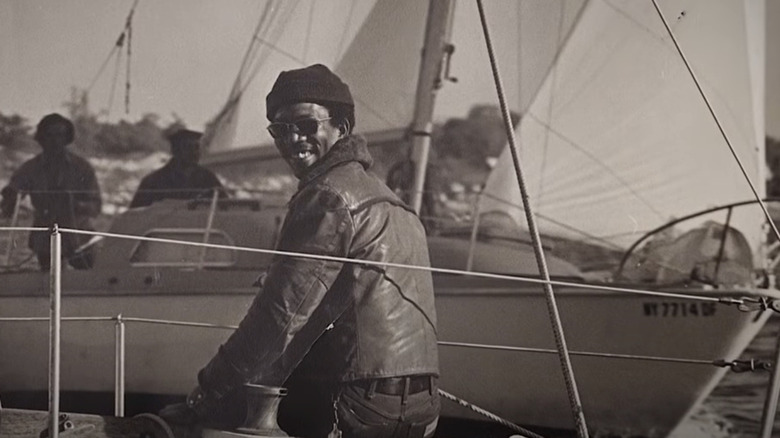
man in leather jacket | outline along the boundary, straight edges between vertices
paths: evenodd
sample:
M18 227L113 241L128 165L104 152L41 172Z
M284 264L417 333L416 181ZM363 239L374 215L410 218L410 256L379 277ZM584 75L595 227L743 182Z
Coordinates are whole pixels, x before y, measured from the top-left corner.
M320 64L280 73L266 101L269 130L279 151L299 181L298 191L291 199L277 249L298 255L277 255L268 270L263 287L238 328L198 375L199 385L188 399L190 407L204 418L225 398L246 382L288 387L289 392L280 409L279 424L293 436L396 437L430 437L436 429L440 404L437 390L438 358L433 288L425 232L417 216L384 183L368 171L372 161L364 139L351 133L355 125L353 100L347 85L326 67Z

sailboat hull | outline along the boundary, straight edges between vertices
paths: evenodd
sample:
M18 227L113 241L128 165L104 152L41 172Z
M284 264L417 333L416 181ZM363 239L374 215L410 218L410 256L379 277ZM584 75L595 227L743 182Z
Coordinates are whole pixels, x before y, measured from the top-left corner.
M650 436L665 436L707 395L726 371L706 363L718 359L735 360L763 325L769 314L747 313L711 302L649 297L569 287L555 290L588 426L601 431L640 433ZM116 317L121 314L125 325L125 390L129 394L185 395L195 384L195 376L230 333L230 328L171 325L173 321L229 326L238 324L256 292L248 285L257 273L249 271L175 271L139 269L121 278L122 284L144 284L136 289L110 291L98 277L77 271L64 272L63 318L93 318L89 320L64 320L62 331L62 391L112 393L115 387ZM435 275L441 362L441 389L520 424L571 429L573 422L543 292L540 286L505 280L491 280ZM0 393L46 391L48 378L48 323L44 320L27 321L0 321ZM45 272L4 275L5 286L0 294L0 317L48 317ZM448 416L484 419L455 403L443 402L443 414ZM707 296L744 296L748 292L713 290ZM14 290L34 282L39 286L34 293L17 294ZM589 353L637 356L629 358L594 356ZM154 286L144 285L147 276L154 275ZM505 348L541 349L546 351L512 351Z
M585 289L556 288L556 296L576 381L588 426L603 432L621 435L665 436L687 416L711 391L727 370L708 363L719 359L735 360L765 323L770 313L744 313L735 308L708 302L614 294ZM519 423L556 428L574 428L572 411L555 345L545 299L539 286L518 288L444 288L437 296L437 308L440 313L440 339L476 344L511 346L549 351L508 351L469 346L443 345L440 351L443 389L476 405ZM478 417L462 406L448 403L443 406L445 415ZM716 296L744 296L741 291L718 291ZM691 290L675 290L680 294Z

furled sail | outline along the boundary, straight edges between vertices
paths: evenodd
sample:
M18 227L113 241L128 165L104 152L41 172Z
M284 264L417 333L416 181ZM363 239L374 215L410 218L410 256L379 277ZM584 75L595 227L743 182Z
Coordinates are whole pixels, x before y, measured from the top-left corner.
M542 233L624 248L648 231L668 221L704 209L754 197L651 1L617 0L596 0L588 2L516 130L521 159L532 206ZM764 39L763 1L660 0L660 7L751 180L763 195L764 89L763 77ZM479 206L480 212L499 211L509 214L522 227L525 223L520 194L508 148L487 181ZM747 236L752 245L760 240L762 217L760 209L751 207L735 211L730 223ZM726 213L721 211L718 217L703 217L724 222Z

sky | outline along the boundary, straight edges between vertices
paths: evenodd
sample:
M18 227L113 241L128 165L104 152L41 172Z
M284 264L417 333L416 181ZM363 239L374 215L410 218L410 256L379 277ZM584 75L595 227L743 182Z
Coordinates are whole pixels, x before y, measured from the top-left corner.
M265 2L254 0L173 0L139 1L133 17L130 74L130 112L125 114L124 97L126 65L124 56L117 70L112 57L100 76L96 76L122 30L134 0L0 0L0 113L24 115L32 124L49 112L66 112L62 104L69 98L71 87L89 88L90 109L105 111L110 119L125 118L135 122L143 113L154 112L166 122L180 117L191 128L200 129L219 109L227 97ZM780 2L767 1L766 131L768 135L780 139L780 27L768 23L780 23ZM449 116L465 116L465 109L453 108ZM111 89L115 70L117 79L112 99ZM262 131L265 121L257 120L258 132ZM298 15L299 27L306 28L306 22ZM474 44L484 44L474 37Z

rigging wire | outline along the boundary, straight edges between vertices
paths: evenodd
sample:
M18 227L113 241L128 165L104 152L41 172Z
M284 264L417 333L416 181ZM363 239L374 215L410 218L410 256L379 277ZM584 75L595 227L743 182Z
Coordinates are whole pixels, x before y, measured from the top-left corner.
M288 22L291 15L297 7L298 3L297 0L291 7L286 8L280 7L272 9L268 22L264 25L262 30L265 36L256 35L255 38L263 44L256 47L253 57L255 64L253 69L246 80L241 91L244 92L259 73L271 51L265 51L258 56L257 53L261 47L267 47L286 56L291 56L295 59L298 58L282 51L271 41L278 41L283 30L283 26L272 26L275 24ZM283 5L290 6L290 1ZM303 63L299 58L297 60L303 65ZM283 12L283 16L279 17Z
M262 38L256 35L255 39L260 42L264 45L272 49L277 53L282 55L292 60L301 65L305 65L306 63L305 59L303 59L293 54ZM256 73L253 73L246 85L255 77Z
M243 58L239 69L239 73L234 82L233 91L241 90L243 86L241 82L250 62L257 50L257 46L256 42L262 29L264 28L268 15L273 9L274 1L267 1L265 4L253 33L251 41Z
M258 18L250 40L243 57L227 99L218 112L209 121L204 140L207 148L211 148L213 142L217 137L218 133L226 127L230 127L231 121L235 120L244 92L251 82L252 78L246 78L251 75L248 73L255 59L260 46L257 41L263 42L260 33L265 31L268 22L273 22L273 15L277 9L279 2L272 0L265 2ZM228 135L232 139L236 133L234 132Z
M267 57L273 52L281 55L300 65L305 66L311 35L311 25L313 21L314 3L309 10L309 25L306 30L304 53L303 58L283 49L275 44L284 28L275 24L289 22L290 15L294 13L300 2L282 2L269 0L265 5L253 33L251 41L242 61L239 71L228 99L213 120L218 121L222 119L239 104L243 95L261 71ZM339 53L343 51L343 46L349 26L353 18L356 3L352 1L346 24L340 38ZM365 102L355 97L356 102L361 104L378 119L384 122L389 126L394 126L381 112L373 108ZM271 49L269 51L260 52L264 48Z
M85 95L90 93L103 73L112 57L115 57L115 62L114 73L108 103L107 113L110 113L113 102L118 75L119 67L122 56L122 49L126 48L127 62L126 60L125 103L126 114L129 112L130 74L131 41L132 33L132 18L140 0L134 0L129 12L125 20L124 26L108 55L99 68L98 71L84 91ZM128 45L125 47L125 41Z
M507 133L508 140L517 179L525 209L526 220L532 237L534 250L540 274L544 279L549 281L550 277L534 216L530 210L530 204L521 168L510 115L504 94L503 87L486 19L483 1L477 0L478 9L497 92ZM544 289L549 314L557 347L559 351L559 359L569 398L570 406L579 438L585 438L589 437L581 400L578 391L563 331L562 323L551 284L545 284Z
M131 75L131 64L132 52L131 48L132 44L132 19L134 12L139 0L136 0L127 18L125 32L127 36L127 44L126 48L127 52L125 84L125 113L129 115L130 103L130 93L131 85L130 81Z
M660 18L695 85L727 146L763 212L766 219L773 232L775 237L780 241L780 232L774 222L764 202L755 185L752 181L745 167L732 144L721 123L699 81L689 62L659 6L656 0L651 0Z
M773 232L776 239L780 240L780 233L758 191L747 172L745 167L725 131L706 94L703 90L697 77L685 55L656 0L652 0L653 5L670 37L706 106L727 146L762 210L766 219ZM778 389L776 382L778 374L774 373L771 378L770 387L767 392L762 419L761 436L769 436L771 433L777 407ZM780 337L778 343L777 353L780 354Z
M103 62L98 70L97 74L95 75L86 89L86 93L89 93L96 83L99 78L102 74L111 58L122 48L125 34L122 32L106 58ZM118 54L121 56L121 53Z
M239 87L238 92L242 94L248 87L258 72L262 64L261 58L265 57L262 53L258 54L270 41L268 36L274 23L279 22L287 22L286 17L279 18L280 11L285 5L272 0L267 2L252 38L249 50L242 65L242 81ZM297 6L297 0L293 7Z
M117 52L116 60L115 62L114 69L108 101L106 109L106 117L110 117L111 108L112 110L116 86L118 81L120 64L121 60L121 52ZM124 38L124 32L121 37Z

